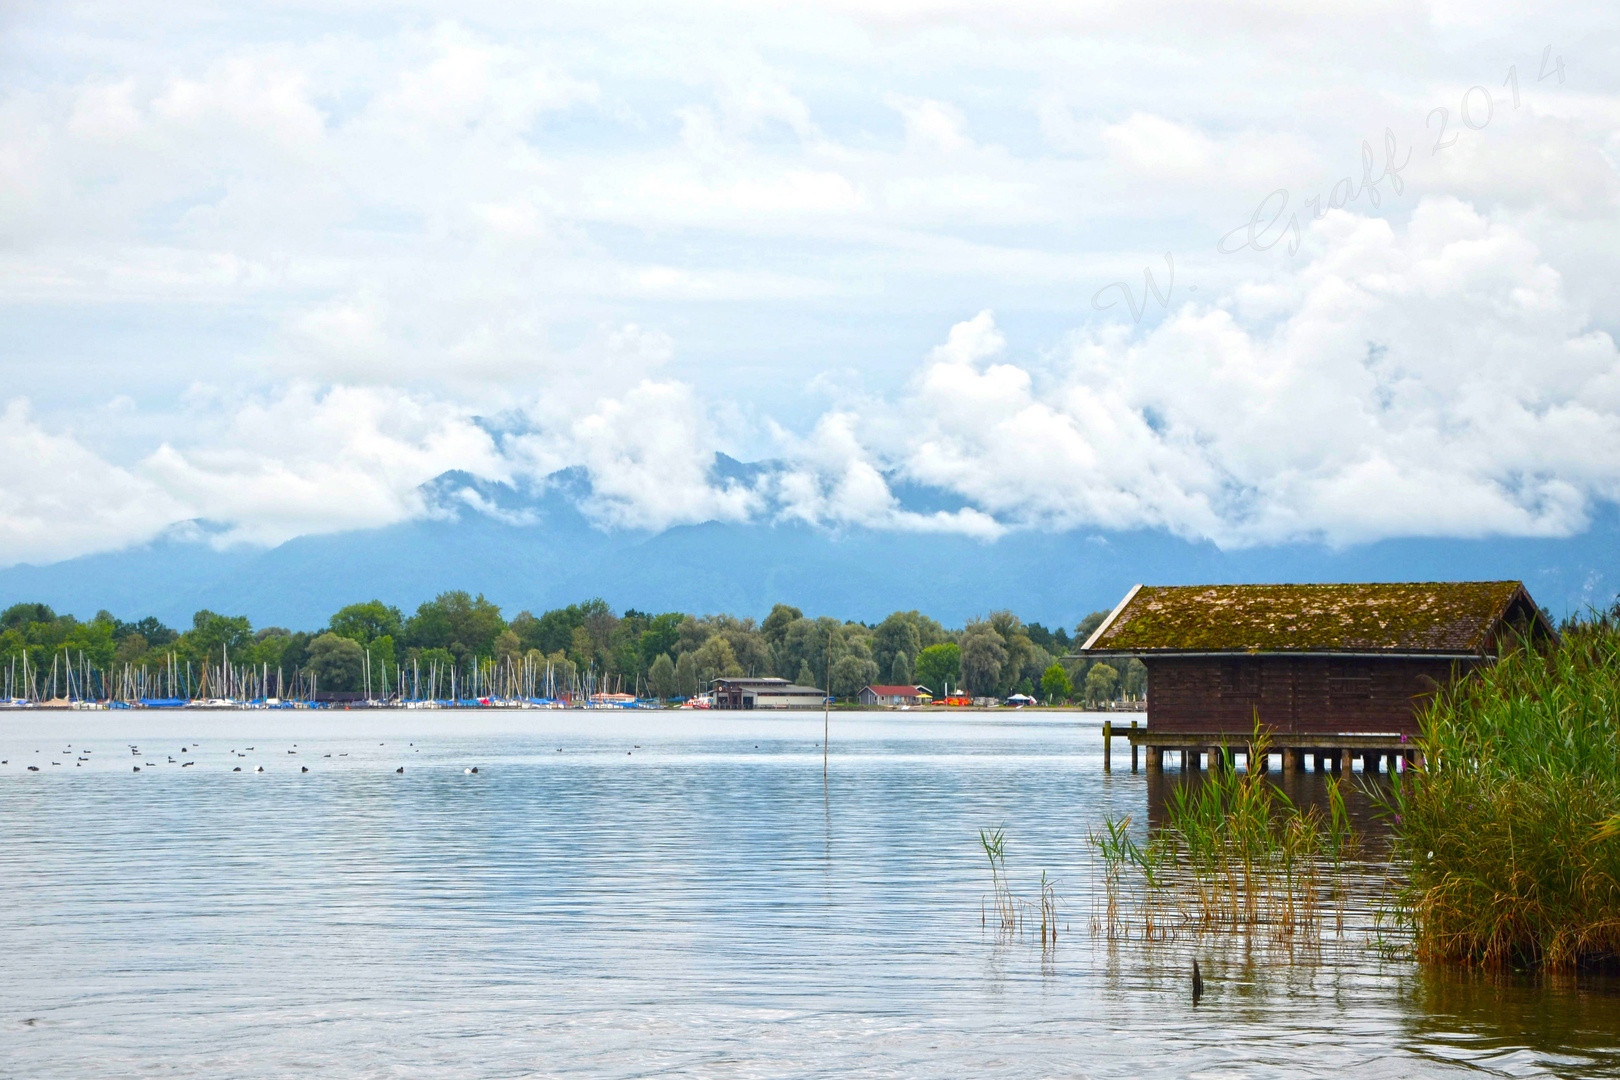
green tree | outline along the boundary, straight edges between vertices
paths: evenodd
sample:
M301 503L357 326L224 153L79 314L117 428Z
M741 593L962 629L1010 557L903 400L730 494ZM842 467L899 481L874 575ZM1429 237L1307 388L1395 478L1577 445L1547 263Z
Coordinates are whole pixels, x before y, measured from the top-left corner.
M808 687L820 688L820 682L810 668L808 662L802 662L795 680L795 684Z
M1132 657L1127 660L1122 678L1123 684L1123 692L1133 698L1141 698L1146 694L1147 669L1140 659Z
M491 656L495 639L506 627L498 607L487 601L481 593L475 598L463 590L444 593L421 605L404 627L405 639L410 646L421 648L446 648L461 656L469 654L485 657Z
M1002 680L1002 671L1008 657L1004 639L987 622L970 623L961 642L961 669L963 682L974 696L996 696Z
M245 616L227 617L205 609L194 613L192 630L181 637L180 644L181 651L192 659L218 663L227 649L239 659L246 660L245 651L253 642L253 634L250 622Z
M908 657L915 657L921 651L922 642L918 624L920 612L894 612L880 623L873 634L872 649L873 656L882 670L891 670L897 654L903 653Z
M56 617L54 612L49 606L42 603L31 603L25 602L12 605L0 614L0 628L5 630L24 629L30 624L53 622Z
M700 675L694 653L682 652L676 662L677 694L684 697L691 697L699 692Z
M1100 705L1113 700L1118 683L1118 673L1115 668L1105 663L1098 663L1093 665L1087 674L1084 687L1085 699L1088 705Z
M384 635L398 639L404 627L399 609L383 604L379 599L367 602L347 605L334 614L329 621L328 630L342 637L347 637L364 645Z
M904 651L894 653L890 674L891 685L909 685L913 677L910 660Z
M761 630L768 644L773 648L780 645L786 634L788 626L803 617L803 613L799 608L779 603L774 605L761 626Z
M955 643L947 642L925 647L918 656L914 676L917 682L927 687L931 693L937 696L943 696L949 687L961 687L961 647Z
M310 644L308 670L316 676L318 690L353 691L361 688L364 654L362 647L352 639L329 632L316 637Z
M1043 699L1050 703L1066 701L1073 695L1073 689L1066 673L1060 664L1054 662L1045 671L1041 680L1041 687Z
M871 684L878 678L878 667L875 661L850 652L834 662L831 673L832 693L837 697L852 698L866 686Z
M739 664L728 640L723 635L717 634L709 638L693 655L700 676L705 687L715 679L723 676L732 677L744 675L744 671Z
M648 683L654 695L660 698L670 698L678 692L678 680L674 663L667 652L657 656L649 667L648 676Z
M524 650L520 638L509 629L500 633L496 638L494 644L494 658L503 663L509 661L514 665L521 665Z
M672 653L679 639L679 627L685 616L678 612L661 614L651 617L639 635L638 649L644 663L651 664L659 656Z

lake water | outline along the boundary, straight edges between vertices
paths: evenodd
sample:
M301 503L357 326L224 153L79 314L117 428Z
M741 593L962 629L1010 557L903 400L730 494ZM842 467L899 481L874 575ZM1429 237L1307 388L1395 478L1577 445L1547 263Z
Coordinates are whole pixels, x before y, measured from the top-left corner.
M0 1076L453 1077L688 1075L710 1077L1271 1077L1620 1075L1620 994L1611 982L1501 982L1382 958L1359 931L1311 956L1229 945L1107 943L1090 933L1095 877L1083 837L1107 811L1145 815L1146 776L1101 772L1099 717L1082 714L836 715L824 795L820 716L704 713L0 713L0 841L5 847L0 919ZM1056 878L1064 930L1052 950L980 927L988 877L977 831L1004 825L1015 888L1031 896L1042 869ZM1194 1007L1189 984L1192 955L1204 968L1208 992Z

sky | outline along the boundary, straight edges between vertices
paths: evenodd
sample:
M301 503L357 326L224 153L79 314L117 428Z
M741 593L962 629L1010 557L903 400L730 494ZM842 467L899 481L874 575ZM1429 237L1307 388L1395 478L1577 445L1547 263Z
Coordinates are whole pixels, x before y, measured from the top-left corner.
M1233 549L1310 540L1336 547L1398 537L1576 536L1620 487L1620 9L1611 5L901 2L432 4L0 3L0 567L120 549L202 518L216 544L255 544L405 521L434 511L419 486L451 468L522 487L576 465L593 481L587 512L604 530L767 519L997 538L1017 529L1156 529ZM714 454L775 463L750 481L715 474ZM896 494L919 485L951 495L954 509L914 509Z

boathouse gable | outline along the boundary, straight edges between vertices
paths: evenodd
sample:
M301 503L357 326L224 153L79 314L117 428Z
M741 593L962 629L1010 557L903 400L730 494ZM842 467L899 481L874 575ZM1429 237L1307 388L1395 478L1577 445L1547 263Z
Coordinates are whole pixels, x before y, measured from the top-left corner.
M1348 585L1136 586L1087 640L1082 657L1134 656L1147 667L1147 725L1156 732L1241 733L1251 731L1257 718L1271 732L1326 735L1345 733L1415 735L1421 703L1438 688L1485 660L1511 639L1556 638L1556 633L1519 581L1444 583L1389 583Z

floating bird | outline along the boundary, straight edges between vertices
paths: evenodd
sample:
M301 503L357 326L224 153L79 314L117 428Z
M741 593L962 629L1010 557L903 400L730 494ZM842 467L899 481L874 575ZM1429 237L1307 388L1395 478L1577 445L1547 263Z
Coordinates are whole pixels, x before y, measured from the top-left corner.
M292 754L296 754L296 750L288 750L287 753L291 755Z
M134 772L140 772L141 770L140 766L134 766L133 769Z
M479 770L477 767L473 767L464 769L464 773L469 774L477 774Z
M253 751L257 748L251 746L245 749L249 751Z
M258 766L255 770L256 773L262 773L264 770L263 766Z
M27 766L27 770L36 772L40 771L39 767L30 765L31 766Z
M233 768L233 772L242 772L241 767L238 766Z
M1192 984L1193 1001L1196 1006L1204 991L1204 986L1197 960L1193 959Z
M309 769L306 765L305 767L301 767L301 771L302 773L306 773L310 770Z
M326 754L322 756L325 758L331 758L332 754Z
M194 765L196 763L193 761L190 761L182 763L182 767L189 767Z
M403 766L396 769L396 774L403 774L404 770Z

